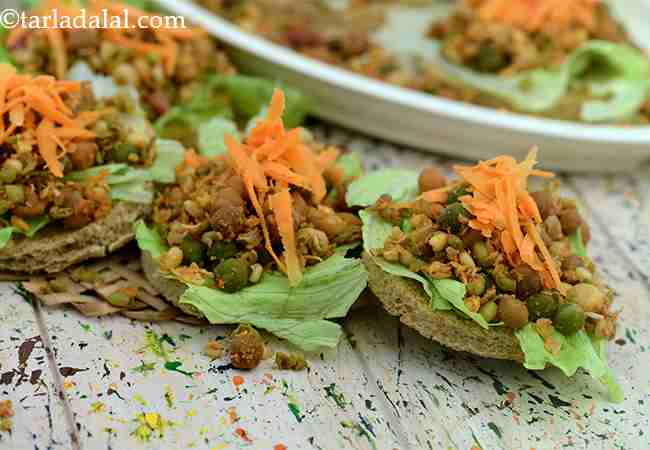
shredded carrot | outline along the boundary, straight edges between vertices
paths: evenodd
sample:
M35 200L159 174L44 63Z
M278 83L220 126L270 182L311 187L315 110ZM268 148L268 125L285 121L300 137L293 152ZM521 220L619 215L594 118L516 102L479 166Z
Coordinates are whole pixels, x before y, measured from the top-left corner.
M241 144L230 135L225 136L224 140L235 169L242 178L252 204L261 223L265 241L265 246L281 270L286 273L292 286L300 282L302 270L296 247L295 234L292 223L292 201L289 188L297 187L310 192L314 203L319 204L326 196L326 185L323 174L334 162L339 153L331 150L323 157L314 153L311 148L303 143L299 129L285 130L282 120L285 102L283 91L275 90L266 118L259 120ZM268 197L270 207L275 217L284 249L284 254L282 259L277 256L272 247L265 216L262 206L266 204L267 195L273 188L277 192Z
M296 286L302 279L302 270L300 261L297 253L295 232L293 220L291 195L288 189L284 189L279 192L270 196L270 204L273 211L278 228L285 251L284 256L289 282L291 286Z
M551 177L551 173L532 169L536 162L537 149L532 149L525 160L519 164L511 156L500 156L488 161L483 161L474 166L455 166L455 171L469 186L470 194L462 196L459 200L474 217L468 223L469 227L479 231L487 238L497 238L509 263L515 265L525 263L538 272L547 288L563 289L556 265L536 228L542 221L537 205L527 190L527 181L530 176ZM422 194L422 198L438 201L442 196L443 190L435 190Z
M436 203L442 203L446 202L448 197L448 193L451 188L449 185L444 187L428 191L422 194L420 197L429 202Z
M67 145L72 141L93 139L96 135L86 128L99 118L98 112L75 116L63 102L59 94L65 92L77 92L80 88L80 83L62 82L48 76L33 76L17 74L13 66L0 63L0 145L17 132L32 130L35 134L38 150L48 169L57 177L63 177L63 166L60 159L65 153ZM5 118L8 119L9 126L5 130ZM64 152L58 154L58 148Z
M548 24L567 28L578 25L586 27L590 29L594 27L596 22L596 7L601 0L466 0L466 4L478 12L481 19L488 21L495 21L508 24L532 32L538 31Z

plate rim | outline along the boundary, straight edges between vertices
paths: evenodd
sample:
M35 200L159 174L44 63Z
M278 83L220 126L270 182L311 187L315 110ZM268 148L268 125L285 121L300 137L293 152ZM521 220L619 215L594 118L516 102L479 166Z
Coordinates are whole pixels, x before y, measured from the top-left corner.
M247 32L214 14L210 11L187 0L154 0L168 10L182 15L228 44L284 67L307 77L382 101L386 101L426 113L446 116L478 125L559 139L588 142L593 141L627 144L650 144L650 126L596 125L544 118L479 106L447 99L397 86L357 74L352 72L305 56L256 35Z

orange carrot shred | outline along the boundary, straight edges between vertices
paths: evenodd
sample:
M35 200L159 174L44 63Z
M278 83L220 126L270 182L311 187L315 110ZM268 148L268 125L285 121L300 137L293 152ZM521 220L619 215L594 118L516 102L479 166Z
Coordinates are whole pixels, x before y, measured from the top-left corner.
M510 156L500 156L488 161L482 161L472 167L458 166L454 168L463 181L469 185L470 195L462 196L459 200L474 217L468 221L468 226L482 233L486 238L497 237L509 263L514 266L524 262L539 273L547 288L563 289L556 265L535 226L541 223L542 219L537 205L527 189L527 179L531 176L550 177L551 173L532 169L536 162L536 149L532 149L524 161L520 163ZM444 188L424 193L420 197L430 201L443 201ZM538 252L542 255L543 259L539 257Z
M540 31L548 22L565 27L569 27L577 25L590 28L594 26L596 21L596 7L601 0L465 0L466 4L477 12L482 20L505 23L531 32Z
M302 267L297 253L295 233L292 224L292 201L290 189L296 187L309 191L315 204L320 203L326 196L326 184L322 174L338 156L338 152L331 150L322 158L316 155L302 140L300 129L285 130L282 120L285 103L284 93L280 90L275 90L266 117L258 120L256 124L241 143L228 134L223 139L236 171L242 178L249 197L261 224L266 248L281 270L287 274L293 287L302 277ZM263 208L267 195L271 210L277 222L284 248L283 258L278 258L273 249ZM272 188L276 193L268 196Z
M38 151L49 170L57 177L63 177L63 166L59 159L65 154L67 144L74 140L94 139L95 134L86 127L96 120L95 115L88 114L80 120L80 116L76 117L68 106L64 104L59 94L63 92L74 92L80 89L80 83L58 81L50 76L35 76L17 74L14 67L6 64L0 64L0 125L0 144L2 144L18 130L32 130L36 138ZM6 122L10 125L5 129ZM59 147L63 152L58 152Z
M447 201L448 195L449 187L443 187L441 188L425 192L420 197L429 202L436 203L443 203Z
M302 279L302 270L296 247L296 239L293 221L292 204L292 199L288 189L284 189L270 197L270 204L273 211L284 248L284 257L286 264L287 275L289 279L289 283L292 287L298 285Z
M57 156L57 145L56 141L52 139L52 135L54 128L53 123L44 118L36 129L36 137L40 153L46 163L48 168L56 177L63 177L63 167Z
M281 120L282 116L285 106L285 98L283 93L278 89L276 89L273 94L269 108L268 112L267 119L270 123L276 122Z

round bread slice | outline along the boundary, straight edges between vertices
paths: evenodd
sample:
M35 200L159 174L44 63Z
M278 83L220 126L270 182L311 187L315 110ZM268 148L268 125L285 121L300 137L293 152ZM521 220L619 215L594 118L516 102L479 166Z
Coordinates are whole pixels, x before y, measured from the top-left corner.
M396 276L383 271L365 251L362 258L369 274L368 285L388 313L399 318L401 322L417 331L423 336L436 341L455 350L468 352L484 357L512 360L523 363L524 357L517 339L512 330L502 327L492 327L486 330L471 320L464 319L450 311L436 311L431 308L428 296L419 283L413 280Z
M92 258L104 257L122 247L134 238L133 224L150 209L149 205L138 204L125 202L116 202L107 216L82 228L74 230L66 230L57 226L48 226L41 230L32 239L21 235L15 235L5 247L0 250L0 271L6 272L27 274L60 272L70 266Z

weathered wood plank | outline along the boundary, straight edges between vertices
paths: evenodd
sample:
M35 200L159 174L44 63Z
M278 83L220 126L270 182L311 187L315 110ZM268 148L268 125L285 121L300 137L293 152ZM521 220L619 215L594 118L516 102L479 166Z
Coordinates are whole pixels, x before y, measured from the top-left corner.
M64 410L48 366L48 359L32 306L15 292L15 285L1 282L0 287L0 361L0 400L12 400L14 413L12 433L0 432L0 449L29 449L33 448L64 449L71 449L71 442L64 416Z
M152 412L173 423L161 438L155 437L141 444L145 448L234 448L249 443L255 448L319 448L382 448L399 448L399 432L390 419L385 418L376 398L377 392L358 365L355 353L346 342L335 352L310 357L310 370L301 372L279 371L273 368L273 360L266 360L256 371L244 372L232 369L226 357L212 362L202 352L208 340L226 336L227 329L220 327L195 327L172 323L145 325L120 317L87 319L70 310L51 309L46 312L47 325L53 338L60 370L66 374L66 392L79 428L83 449L130 448L138 443L134 433L139 425L134 419L141 413ZM146 332L171 338L163 344L169 350L168 361L183 363L177 368L189 374L165 369L165 359L145 348ZM269 336L272 349L282 349L284 345Z
M594 220L604 227L613 244L621 250L625 257L626 263L634 266L643 276L647 285L650 286L650 165L646 165L632 174L616 176L583 175L570 177L569 181L579 194L586 209L593 211Z

